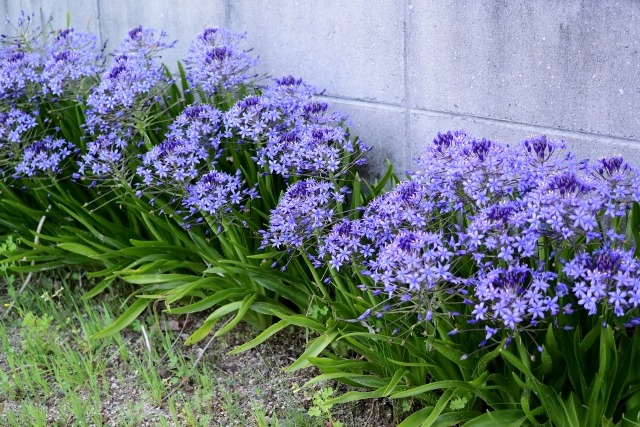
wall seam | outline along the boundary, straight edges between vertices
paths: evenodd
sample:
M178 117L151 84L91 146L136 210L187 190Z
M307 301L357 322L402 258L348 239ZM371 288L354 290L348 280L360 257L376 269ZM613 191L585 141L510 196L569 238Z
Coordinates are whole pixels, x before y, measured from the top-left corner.
M413 114L422 114L448 118L459 118L465 120L471 120L486 123L504 125L511 128L518 128L536 130L541 132L562 133L585 137L590 137L630 142L636 143L640 143L640 138L612 135L594 132L582 131L566 128L548 126L510 120L494 118L464 113L427 109L420 109L410 108L404 105L381 102L375 102L365 101L355 98L341 97L326 95L319 98L330 101L367 108L383 109L387 111L406 112L408 111L409 117Z
M105 42L105 39L103 35L103 30L101 22L101 13L100 0L95 0L96 18L96 23L99 40L99 46L103 46Z
M225 9L224 26L227 28L231 28L231 0L226 0L225 3Z
M4 14L5 15L3 20L4 30L3 28L2 34L5 34L9 32L8 29L8 27L6 23L6 19L10 18L8 15L8 0L3 0Z
M403 98L404 116L404 136L403 159L406 165L410 165L412 162L412 151L410 138L411 136L411 113L410 108L411 104L410 77L409 69L410 61L409 49L410 27L410 0L404 0L403 5L404 9L403 18L403 72L404 94Z
M640 139L633 137L629 137L605 134L558 127L547 126L510 120L493 118L462 113L456 113L444 111L421 109L410 109L410 113L415 113L448 118L460 118L465 120L469 120L486 123L502 125L511 128L516 128L536 130L544 133L548 132L553 133L563 133L568 135L585 136L606 139L640 143Z

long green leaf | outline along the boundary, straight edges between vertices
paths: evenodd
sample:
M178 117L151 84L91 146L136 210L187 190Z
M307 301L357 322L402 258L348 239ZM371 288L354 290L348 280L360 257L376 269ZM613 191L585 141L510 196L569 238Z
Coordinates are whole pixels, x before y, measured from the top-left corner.
M90 337L92 339L99 339L108 337L114 335L122 330L130 324L144 311L151 301L147 299L137 299L123 314L110 325Z
M219 319L224 316L238 310L242 307L243 301L235 301L219 308L209 315L198 329L192 333L192 335L185 341L185 345L192 345L204 339L211 331Z
M75 243L59 243L57 246L63 250L78 254L89 258L93 257L99 254L99 253L91 248L81 244Z
M219 337L233 329L244 317L253 302L258 296L256 293L252 295L248 295L244 298L240 307L236 315L224 326L214 333L214 337Z
M288 367L284 370L288 373L291 373L303 368L310 366L311 364L307 358L311 356L317 356L338 336L339 332L331 329L322 335L309 344L301 356Z
M229 354L238 354L244 352L253 348L259 345L264 342L278 332L286 328L291 325L285 320L280 320L280 321L272 325L250 341L239 346L230 351Z

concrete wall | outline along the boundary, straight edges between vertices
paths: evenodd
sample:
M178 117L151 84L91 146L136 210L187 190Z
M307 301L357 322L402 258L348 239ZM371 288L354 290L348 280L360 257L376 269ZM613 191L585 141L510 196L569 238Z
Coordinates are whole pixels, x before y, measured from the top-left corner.
M172 62L185 52L190 40L206 26L217 25L248 33L248 42L261 56L260 70L275 76L294 74L323 89L335 107L351 115L354 131L375 147L374 169L380 169L386 156L401 169L411 168L411 160L440 131L462 128L475 135L514 142L539 133L563 139L582 157L595 157L617 153L640 162L640 1L550 0L349 0L163 0L130 2L126 0L0 0L7 17L15 17L20 8L36 11L42 17L53 13L55 22L64 24L67 10L71 12L71 25L91 28L113 47L130 27L140 24L165 29L171 37L181 40L177 51L164 59Z

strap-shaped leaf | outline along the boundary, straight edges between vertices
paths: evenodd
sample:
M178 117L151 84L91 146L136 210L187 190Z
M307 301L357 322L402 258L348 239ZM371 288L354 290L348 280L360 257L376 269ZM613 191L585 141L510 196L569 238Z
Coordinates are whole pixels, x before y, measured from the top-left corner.
M123 314L110 325L100 331L92 336L90 337L93 339L99 339L108 337L114 335L122 330L130 324L144 311L151 301L147 299L137 299Z
M317 356L338 336L339 332L336 330L331 329L311 342L301 356L288 367L284 371L288 373L291 373L303 368L310 366L311 364L307 358L311 356Z

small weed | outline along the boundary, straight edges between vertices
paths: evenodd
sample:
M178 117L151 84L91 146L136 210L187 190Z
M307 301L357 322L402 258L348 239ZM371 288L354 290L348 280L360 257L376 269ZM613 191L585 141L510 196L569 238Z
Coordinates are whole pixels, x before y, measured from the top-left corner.
M331 426L334 427L343 427L343 424L339 421L334 420L331 411L333 405L327 401L333 397L334 391L331 387L323 388L320 392L316 392L313 397L313 404L308 411L308 414L313 417L328 419Z

